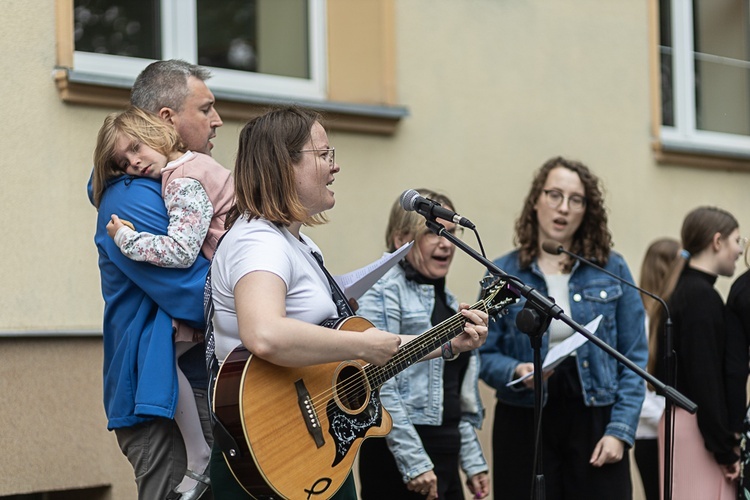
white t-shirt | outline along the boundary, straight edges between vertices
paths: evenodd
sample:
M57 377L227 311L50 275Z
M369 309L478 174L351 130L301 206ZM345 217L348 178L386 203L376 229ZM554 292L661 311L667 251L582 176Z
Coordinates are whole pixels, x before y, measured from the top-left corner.
M301 233L302 243L284 227L279 227L264 219L247 220L241 217L225 235L214 256L211 268L212 294L214 310L215 355L221 363L231 351L241 344L235 308L234 288L242 277L253 271L266 271L278 275L286 284L286 317L316 324L337 316L336 306L332 299L330 286L326 277L312 253L314 251L320 254L320 250L311 239Z
M545 274L544 276L548 289L548 296L555 298L555 303L565 311L570 311L569 286L570 274L561 274L549 275ZM550 323L549 330L549 343L548 348L552 348L571 336L574 332L573 328L561 321L554 320Z

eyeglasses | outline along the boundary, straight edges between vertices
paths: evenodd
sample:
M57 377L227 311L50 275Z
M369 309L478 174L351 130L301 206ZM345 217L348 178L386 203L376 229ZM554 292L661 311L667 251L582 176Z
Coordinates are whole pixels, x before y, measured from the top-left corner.
M298 153L311 152L324 153L326 154L321 154L321 158L325 159L328 163L331 168L333 168L335 164L335 148L327 148L325 149L313 149L299 150Z
M551 208L556 209L561 205L566 197L563 193L555 189L542 190L545 197L546 203ZM585 197L575 194L567 197L569 209L573 212L578 212L582 211L586 208L587 200Z
M446 229L445 231L455 236L460 240L463 236L464 232L464 228L461 226L455 226L450 229ZM424 233L422 237L427 240L431 243L437 243L443 237L436 234L430 231Z

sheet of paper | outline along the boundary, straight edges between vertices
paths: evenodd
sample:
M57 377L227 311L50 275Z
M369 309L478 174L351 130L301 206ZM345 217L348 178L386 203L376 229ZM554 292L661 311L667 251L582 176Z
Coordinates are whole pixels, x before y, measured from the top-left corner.
M346 274L333 277L348 299L352 298L357 299L362 295L384 275L387 271L401 260L411 248L413 244L412 241L393 252L385 255L376 261L366 266Z
M572 335L556 346L549 350L543 362L543 373L553 369L579 348L579 347L589 340L585 337L575 331ZM593 334L597 330L603 315L599 315L593 320L583 327ZM512 386L522 382L533 375L533 371L506 384L506 386Z

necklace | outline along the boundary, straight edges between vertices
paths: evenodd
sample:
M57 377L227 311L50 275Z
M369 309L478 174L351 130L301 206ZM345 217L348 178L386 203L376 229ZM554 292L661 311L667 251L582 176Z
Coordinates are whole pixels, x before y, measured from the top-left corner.
M564 274L565 262L565 256L552 257L541 254L537 259L537 263L544 274L552 275L559 274Z

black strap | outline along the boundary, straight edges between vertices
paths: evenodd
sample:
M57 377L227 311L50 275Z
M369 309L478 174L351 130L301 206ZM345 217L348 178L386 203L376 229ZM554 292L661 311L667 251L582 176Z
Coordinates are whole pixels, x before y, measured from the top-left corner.
M340 288L335 280L324 266L323 260L321 255L314 251L310 251L315 258L328 280L331 288L332 298L336 306L339 317L344 317L353 316L354 312L351 307L343 292Z
M211 270L209 266L204 291L205 341L206 353L206 364L209 377L208 390L208 398L209 414L215 441L223 453L230 458L240 458L241 454L240 449L232 435L216 417L211 404L212 396L216 380L218 375L219 363L215 353L215 340L213 324L214 307L212 299ZM317 252L310 251L323 271L329 282L333 299L340 317L354 316L354 313L339 286L324 266L322 258ZM224 236L222 236L217 243L217 249Z
M206 350L206 364L208 375L208 399L209 414L214 440L225 455L230 458L241 458L241 453L240 448L231 434L218 419L215 414L212 407L212 403L214 388L218 373L219 363L215 353L215 340L213 324L214 307L212 299L212 293L211 266L209 266L204 291L205 344ZM223 234L217 243L216 250L224 237Z

